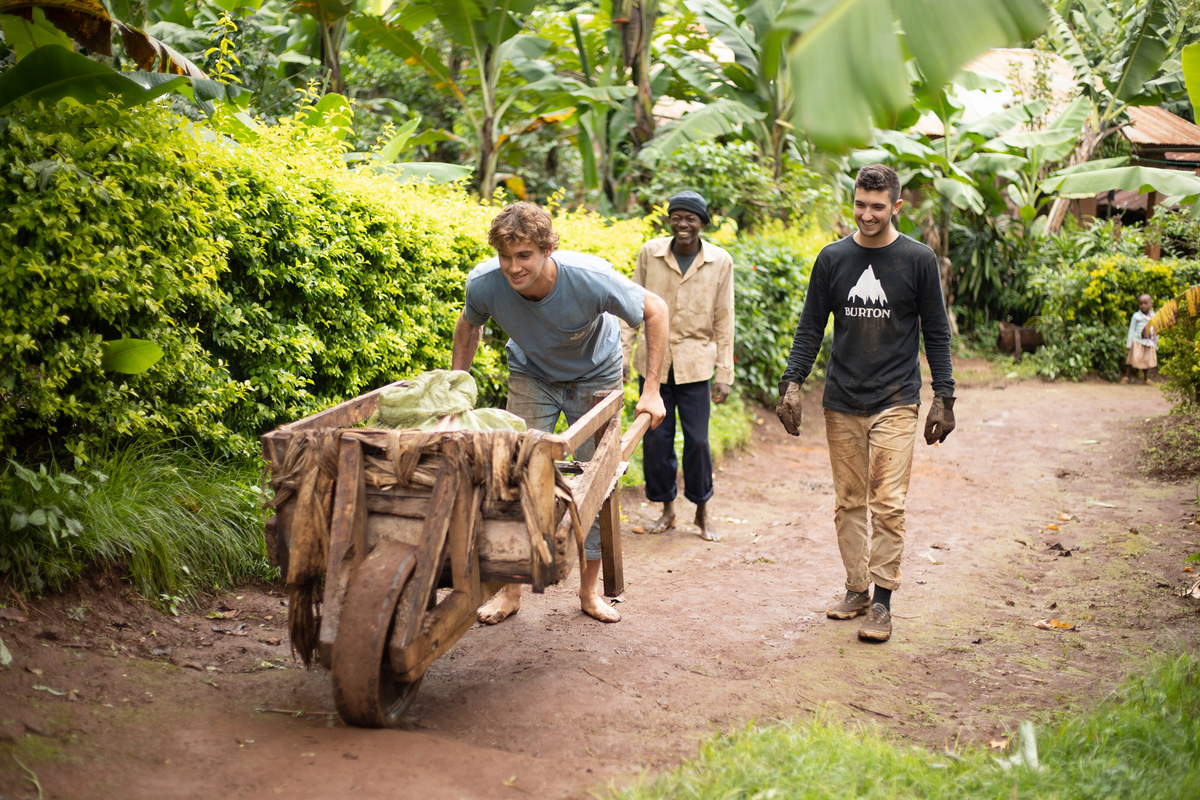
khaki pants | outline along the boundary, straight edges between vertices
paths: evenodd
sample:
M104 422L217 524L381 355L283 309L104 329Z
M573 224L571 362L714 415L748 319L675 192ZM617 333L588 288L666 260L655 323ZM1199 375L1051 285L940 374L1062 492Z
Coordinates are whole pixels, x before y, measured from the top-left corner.
M905 538L904 515L918 415L916 404L891 408L874 415L860 416L825 409L824 413L836 499L835 524L839 547L847 575L846 589L855 592L865 592L872 582L886 589L898 590L901 578L900 564ZM871 510L873 533L869 540L867 528L867 507Z

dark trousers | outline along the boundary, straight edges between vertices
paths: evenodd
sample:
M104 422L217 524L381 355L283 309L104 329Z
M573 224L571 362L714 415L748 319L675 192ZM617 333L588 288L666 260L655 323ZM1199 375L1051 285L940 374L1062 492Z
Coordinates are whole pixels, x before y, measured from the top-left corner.
M712 461L709 443L710 381L681 384L675 384L672 369L660 389L667 415L659 427L647 432L643 440L643 462L646 496L650 502L665 502L673 500L677 494L676 479L678 464L674 447L676 408L684 436L682 459L686 499L697 504L706 503L713 494ZM644 387L644 380L639 378L639 388Z

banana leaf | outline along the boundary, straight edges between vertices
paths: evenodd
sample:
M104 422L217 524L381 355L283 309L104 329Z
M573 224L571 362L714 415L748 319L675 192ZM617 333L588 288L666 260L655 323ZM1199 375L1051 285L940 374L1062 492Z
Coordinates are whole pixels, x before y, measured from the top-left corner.
M129 76L58 45L48 45L39 48L0 76L0 114L18 101L25 99L53 103L68 97L82 104L93 103L115 95L128 107L148 102L182 85L187 79L180 75L149 90Z
M163 355L161 348L153 342L146 340L122 338L118 340L101 342L101 367L106 371L128 374L138 374L144 372L161 359Z
M1200 285L1194 285L1175 298L1169 301L1160 309L1154 315L1143 330L1143 337L1151 327L1154 332L1161 333L1169 329L1179 322L1181 315L1194 318L1200 317Z
M0 0L0 15L12 15L33 20L33 9L41 9L48 21L90 51L108 56L112 56L112 28L116 28L121 35L126 53L140 69L201 78L207 77L195 64L165 43L141 30L113 18L99 0Z

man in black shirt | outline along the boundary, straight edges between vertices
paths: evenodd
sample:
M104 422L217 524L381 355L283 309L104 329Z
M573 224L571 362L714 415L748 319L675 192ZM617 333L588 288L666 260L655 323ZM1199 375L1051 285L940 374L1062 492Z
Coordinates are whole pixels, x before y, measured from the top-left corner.
M923 334L935 396L924 426L926 443L942 442L954 428L954 384L950 352L950 331L944 310L937 258L931 249L892 228L891 219L901 206L899 179L891 168L875 163L861 168L856 179L854 201L856 233L824 248L814 263L805 303L782 380L777 414L788 433L798 437L801 419L800 386L810 372L821 345L829 313L834 314L834 333L823 402L836 499L835 522L839 547L847 574L845 600L826 610L829 617L842 620L868 615L857 634L865 640L887 641L891 634L890 600L901 579L900 563L904 545L904 514L917 421L921 383L918 347ZM868 538L866 508L870 507L873 532Z

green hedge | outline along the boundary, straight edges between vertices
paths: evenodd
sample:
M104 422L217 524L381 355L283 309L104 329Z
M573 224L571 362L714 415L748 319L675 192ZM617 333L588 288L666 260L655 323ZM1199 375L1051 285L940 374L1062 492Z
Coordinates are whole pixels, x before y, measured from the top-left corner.
M777 400L777 384L785 368L802 308L813 263L821 248L831 241L831 234L810 223L786 228L778 223L771 224L758 234L722 243L734 260L736 322L735 345L735 375L745 395L772 406ZM823 348L821 358L827 358L828 348Z
M125 110L106 103L31 109L13 117L0 142L0 277L0 455L28 460L53 447L86 453L105 440L145 435L190 437L227 454L252 454L260 432L385 383L449 363L454 321L461 308L465 273L489 254L485 232L494 210L480 205L458 188L402 187L389 179L345 170L337 142L322 131L288 120L270 128L255 146L236 146L154 105ZM593 213L561 212L562 246L602 254L628 272L650 227L642 219L613 225ZM124 336L151 339L166 353L148 372L134 376L105 373L100 369L100 341ZM483 346L473 371L491 400L502 397L504 366L498 338Z
M1045 267L1033 280L1045 299L1039 326L1047 338L1047 345L1035 354L1040 370L1050 378L1063 376L1077 381L1093 370L1111 381L1123 371L1126 351L1125 340L1131 315L1137 308L1137 296L1151 294L1156 309L1187 287L1200 281L1200 260L1153 260L1147 257L1107 254L1092 257L1061 267Z
M1167 391L1183 409L1194 413L1200 410L1200 319L1184 316L1177 325L1164 333L1160 339L1160 358L1163 363L1161 372L1167 379Z

